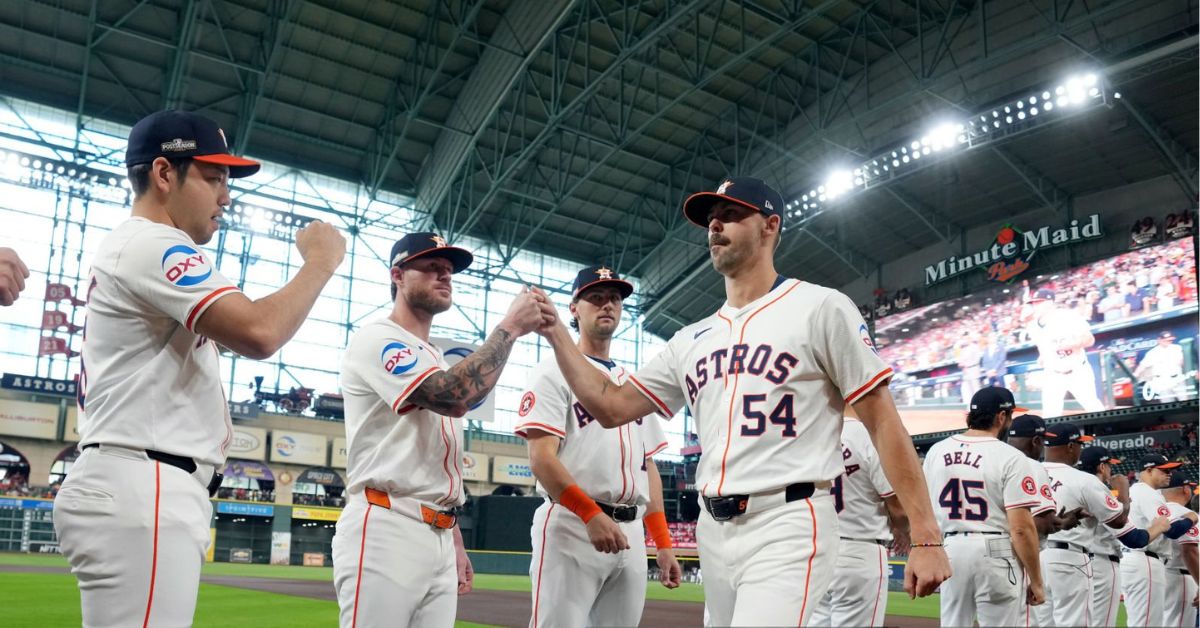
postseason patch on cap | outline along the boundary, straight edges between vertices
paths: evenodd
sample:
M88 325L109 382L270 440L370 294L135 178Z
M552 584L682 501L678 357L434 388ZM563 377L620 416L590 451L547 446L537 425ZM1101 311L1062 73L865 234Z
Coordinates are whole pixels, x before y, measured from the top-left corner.
M386 371L393 375L400 375L412 369L417 364L417 356L415 351L403 343L399 342L391 342L384 347L381 353L381 361Z
M197 142L194 140L184 140L181 138L176 138L170 141L161 143L160 147L163 152L178 152L193 151L197 149Z
M194 248L189 246L180 244L169 247L163 254L161 262L164 275L168 281L177 286L186 287L198 284L208 279L212 275L212 270L202 254Z

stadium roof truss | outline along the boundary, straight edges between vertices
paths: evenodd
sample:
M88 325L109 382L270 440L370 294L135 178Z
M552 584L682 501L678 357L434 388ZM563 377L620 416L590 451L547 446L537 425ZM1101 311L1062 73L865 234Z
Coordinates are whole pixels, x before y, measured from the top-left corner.
M489 241L508 263L524 248L586 263L602 261L643 280L648 330L664 336L721 303L719 277L708 269L704 233L683 220L678 207L688 193L713 187L732 173L762 176L792 199L836 168L918 135L939 119L971 113L1082 71L1097 72L1121 100L1061 124L1005 139L880 184L793 222L779 256L781 271L833 286L871 276L880 265L936 242L958 251L966 229L1037 207L1070 216L1074 198L1119 184L1171 175L1179 186L1181 208L1194 205L1197 195L1197 2L1142 2L1134 0L427 0L340 2L333 0L29 0L0 3L0 94L75 111L77 139L106 120L127 124L163 106L200 110L221 121L237 149L279 164L355 182L367 199L386 194L412 199L417 225L439 230L453 240L469 235ZM76 139L75 161L113 161L113 153ZM357 227L395 223L387 213L364 211L342 218Z

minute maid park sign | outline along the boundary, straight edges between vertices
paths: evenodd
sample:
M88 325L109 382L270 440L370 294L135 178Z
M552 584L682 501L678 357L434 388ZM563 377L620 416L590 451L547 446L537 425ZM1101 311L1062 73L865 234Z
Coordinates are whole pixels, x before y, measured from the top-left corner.
M990 247L969 255L949 257L925 268L925 286L933 285L974 269L984 270L991 281L1008 282L1029 268L1031 259L1039 250L1077 243L1101 237L1102 233L1098 214L1093 214L1082 221L1073 219L1066 227L1053 229L1049 226L1043 226L1035 230L1023 231L1011 225L1003 225Z

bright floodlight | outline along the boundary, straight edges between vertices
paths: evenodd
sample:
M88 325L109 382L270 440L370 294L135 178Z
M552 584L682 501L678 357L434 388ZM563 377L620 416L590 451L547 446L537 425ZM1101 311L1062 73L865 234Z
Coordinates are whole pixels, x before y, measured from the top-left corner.
M963 125L959 124L944 123L935 127L928 135L929 139L928 143L936 151L954 146L956 138L963 130Z
M848 170L841 169L832 172L826 181L825 186L827 195L831 198L837 198L851 189L854 184L853 174Z

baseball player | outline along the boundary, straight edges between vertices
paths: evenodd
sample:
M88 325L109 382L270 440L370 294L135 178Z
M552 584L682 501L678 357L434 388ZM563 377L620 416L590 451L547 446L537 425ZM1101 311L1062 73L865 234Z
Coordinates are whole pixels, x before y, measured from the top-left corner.
M1160 333L1156 346L1148 350L1134 372L1134 377L1145 381L1148 389L1153 394L1148 394L1145 398L1163 402L1179 401L1188 398L1187 383L1184 377L1184 353L1182 347L1174 343L1175 337L1169 330Z
M1139 460L1139 482L1130 487L1130 520L1136 527L1148 527L1157 516L1164 516L1171 520L1171 526L1163 535L1143 548L1129 551L1121 558L1120 575L1129 626L1163 626L1166 577L1163 561L1170 549L1170 540L1180 539L1197 523L1197 515L1191 512L1173 517L1160 490L1169 484L1168 471L1180 466L1180 462L1170 462L1160 454L1147 454Z
M17 299L20 293L25 287L25 281L30 275L29 270L13 249L0 246L0 306L11 306Z
M984 387L972 397L966 431L934 444L926 454L924 465L930 497L938 504L937 517L946 538L946 550L956 576L942 584L940 600L942 626L969 626L976 621L980 627L1024 625L1026 619L1021 614L1023 600L1034 606L1044 603L1044 590L1039 561L1038 533L1031 510L1043 506L1044 500L1026 457L997 438L1008 433L1016 407L1011 392L1001 387Z
M903 552L908 550L907 519L880 465L878 455L865 426L855 418L846 417L843 424L841 442L843 474L834 479L831 490L839 522L839 551L833 580L828 592L821 600L811 623L817 626L882 626L886 613L888 590L888 547L892 545L894 536Z
M536 366L520 404L516 434L527 439L532 469L546 502L535 512L531 533L533 557L530 567L533 603L530 627L635 626L640 623L646 591L646 547L642 519L655 541L661 582L669 588L677 588L682 574L671 549L671 540L664 512L661 479L651 457L666 448L667 442L655 414L613 430L603 429L573 397L553 358ZM629 375L608 358L611 339L619 326L623 300L632 294L633 286L602 265L582 269L575 279L571 304L572 326L580 331L578 347L591 363L616 384L624 383Z
M1038 362L1043 369L1042 382L1042 411L1044 416L1054 418L1062 415L1066 393L1071 393L1087 412L1097 412L1105 409L1097 394L1093 369L1087 357L1086 349L1096 343L1087 320L1070 310L1057 308L1053 300L1054 294L1051 290L1038 289L1031 298L1032 314L1025 331L1039 350Z
M393 305L389 316L363 326L352 338L342 360L342 386L346 410L348 497L333 538L334 579L343 627L374 626L452 626L456 615L457 596L470 591L473 573L457 523L456 509L465 501L462 479L463 415L493 390L516 339L549 321L543 312L554 308L527 290L517 296L503 319L479 349L450 368L440 349L428 341L433 318L452 306L452 275L466 269L474 259L470 252L450 245L436 233L418 232L405 235L393 245L389 256Z
M1083 449L1075 466L1085 474L1096 478L1105 492L1104 508L1093 512L1084 522L1094 533L1088 545L1091 562L1091 598L1088 611L1088 626L1115 626L1121 593L1119 565L1123 546L1133 549L1143 548L1171 527L1166 517L1157 516L1146 530L1137 528L1129 522L1129 482L1124 475L1112 473L1112 465L1120 464L1121 460L1111 457L1104 447L1092 446ZM1059 450L1055 448L1047 451L1047 462L1070 464L1070 449ZM1054 474L1062 474L1058 467L1048 467ZM1085 480L1081 479L1084 495L1088 494ZM1112 501L1107 498L1117 493Z
M613 429L656 411L667 418L686 405L696 419L702 448L697 480L705 506L696 530L710 622L714 625L806 625L833 577L839 535L830 482L843 472L838 446L843 410L849 403L873 436L885 472L911 521L913 548L907 566L906 589L926 596L950 574L911 440L902 425L886 385L892 373L876 353L857 307L844 294L809 283L777 275L772 257L780 236L782 198L761 180L741 176L724 181L715 193L695 193L683 204L686 218L707 229L711 260L725 280L727 302L712 315L678 331L664 350L623 385L616 385L583 356L562 323L543 329L566 381L584 408L604 426Z
M131 218L116 226L100 244L91 271L78 393L80 453L54 502L54 523L62 550L79 582L83 625L191 625L211 519L211 496L218 488L233 430L218 371L217 343L250 358L266 358L292 337L345 254L345 241L330 225L316 222L297 233L296 244L305 263L289 283L267 298L251 301L213 266L199 248L214 236L224 207L230 204L228 179L255 174L259 163L229 155L224 136L215 122L196 114L164 110L142 119L132 128L125 157L134 198Z
M1200 528L1193 526L1170 548L1164 567L1166 583L1164 594L1164 625L1175 627L1196 627L1197 609L1197 576L1200 572L1200 558L1197 551L1200 540ZM1196 486L1183 472L1176 471L1171 474L1167 487L1161 490L1168 507L1170 517L1186 516L1191 511L1188 506Z

